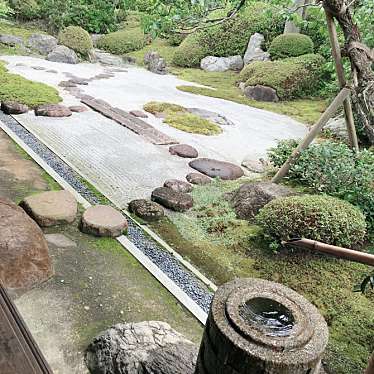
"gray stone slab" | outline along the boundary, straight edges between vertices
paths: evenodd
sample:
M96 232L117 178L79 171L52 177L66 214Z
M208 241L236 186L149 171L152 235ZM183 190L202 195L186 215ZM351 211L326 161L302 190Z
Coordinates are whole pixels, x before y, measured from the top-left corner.
M77 244L73 241L64 235L62 234L57 233L55 234L46 234L45 237L47 241L47 243L55 246L61 248L72 248L77 247Z

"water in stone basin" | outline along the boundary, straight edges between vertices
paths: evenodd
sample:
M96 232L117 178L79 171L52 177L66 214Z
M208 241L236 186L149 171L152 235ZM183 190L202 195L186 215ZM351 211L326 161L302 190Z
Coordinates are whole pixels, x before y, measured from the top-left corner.
M271 299L258 297L248 300L245 304L240 307L240 316L249 323L259 326L267 336L282 337L286 337L290 335L295 322L294 318L290 310L281 304Z

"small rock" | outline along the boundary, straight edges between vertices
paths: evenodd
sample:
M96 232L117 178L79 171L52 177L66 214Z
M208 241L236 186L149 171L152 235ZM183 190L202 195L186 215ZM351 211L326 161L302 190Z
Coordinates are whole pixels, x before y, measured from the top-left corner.
M258 173L260 174L265 172L266 171L266 167L265 162L262 161L264 160L254 160L250 158L245 158L242 163L241 165L251 172L254 173Z
M123 58L123 62L127 64L136 64L136 60L137 61L135 57L131 56L124 56Z
M45 237L49 245L50 244L60 248L70 248L77 247L77 244L73 241L67 237L65 235L56 233L57 234L46 234Z
M180 192L176 192L169 188L163 187L159 187L152 192L152 200L160 204L165 207L175 211L182 212L189 210L193 205L193 200L191 196L185 193Z
M279 102L279 98L277 94L276 90L270 87L261 85L258 85L254 86L247 86L243 91L245 96L253 100L267 102Z
M80 61L76 53L71 49L65 46L64 46L59 45L52 50L47 56L47 60L55 62L71 64L76 64Z
M330 119L324 127L323 131L328 130L335 136L340 139L345 141L349 139L346 123L344 116L345 115L340 115L340 116Z
M133 111L128 112L132 115L136 117L143 118L148 118L148 115L145 113L139 110L131 110Z
M198 173L194 173L194 172L187 175L186 178L189 183L197 185L206 185L211 183L212 181L212 179L205 175Z
M197 158L198 156L198 151L193 147L189 145L185 144L178 144L173 146L172 145L169 149L169 151L172 155L176 155L183 158Z
M165 187L172 189L174 191L179 192L188 193L192 192L193 188L193 187L190 183L183 181L175 179L172 179L165 181L164 186Z
M52 36L43 34L32 34L28 40L28 46L32 49L38 52L43 55L47 55L54 50L57 46L57 39Z
M70 106L69 108L71 112L76 113L80 113L88 111L88 108L84 106L79 106L80 105L76 106Z
M251 37L249 41L247 49L245 53L244 60L244 64L246 65L252 62L257 61L265 61L270 60L270 55L268 52L264 52L261 47L265 40L264 36L260 33L256 33L251 36Z
M64 190L60 191L49 191L27 197L19 204L41 227L47 227L62 224L66 224L74 222L77 212L77 202L73 195L67 191Z
M152 201L143 199L137 199L139 200L134 200L130 202L129 207L129 211L142 219L146 221L155 221L159 220L164 217L164 211L162 207L158 204Z
M122 57L113 55L112 54L95 49L92 53L92 59L104 65L115 66L121 66L125 63Z
M68 117L72 115L72 113L69 108L59 104L47 104L39 106L35 110L35 114L36 116L57 117Z
M224 116L215 112L210 111L208 110L197 108L188 108L187 111L194 114L198 115L200 117L208 120L215 123L220 126L234 126L235 124Z
M26 113L30 110L29 109L27 105L21 104L17 102L10 101L6 101L1 103L1 109L5 114L12 115L10 114L16 115Z
M88 234L101 237L117 237L123 234L126 229L127 229L128 225L126 218L117 210L109 206L102 205L98 205L89 208L85 211L82 217L81 224L81 231Z
M24 43L23 38L12 35L3 34L1 35L0 36L0 44L2 44L13 47L17 46L18 47L24 47Z
M224 180L234 180L239 178L243 176L244 174L243 170L238 166L228 162L221 161L205 158L200 158L189 162L189 166L208 176L213 178L218 177Z
M84 310L89 311L90 309L90 307L88 306L84 306Z
M240 55L236 55L238 56L222 57L208 56L201 60L200 66L202 70L210 72L222 72L230 70L239 71L243 68L244 65L242 57Z
M159 53L154 51L150 51L149 53L148 51L144 57L144 63L148 70L156 74L163 75L167 74L166 62L165 61L159 54Z
M90 37L91 35L91 39L94 47L98 46L97 45L98 40L104 35L102 34L91 34Z

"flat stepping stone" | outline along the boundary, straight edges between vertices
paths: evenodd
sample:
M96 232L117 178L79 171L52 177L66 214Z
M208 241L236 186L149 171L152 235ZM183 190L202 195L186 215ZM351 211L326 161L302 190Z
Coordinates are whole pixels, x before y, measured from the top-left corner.
M42 227L46 227L63 224L69 224L75 221L77 213L77 202L73 195L67 191L63 190L61 191L53 191L45 192L27 197L21 202L20 206Z
M186 178L189 183L196 185L206 185L211 183L212 181L212 179L207 176L203 174L192 172L187 175Z
M46 68L45 67L37 66L32 66L32 69L40 71L46 70Z
M48 244L53 245L60 248L70 248L77 247L77 244L73 241L67 237L65 235L56 233L57 234L47 234L46 233L45 238Z
M238 166L234 164L227 162L206 158L200 158L190 162L189 165L192 168L208 176L213 178L218 177L224 180L235 180L243 176L244 174L243 170Z
M49 69L51 70L46 70L46 72L54 74L58 74L58 71L53 69Z
M171 146L169 149L169 151L172 155L176 155L183 158L197 158L198 156L198 151L193 147L189 145L185 144L179 144L177 145Z
M85 211L82 217L81 224L81 231L88 234L100 237L116 237L121 236L128 227L128 223L126 219L120 212L113 208L109 206L103 205L98 205L89 208Z
M71 112L76 113L80 113L88 111L88 108L84 106L70 106L69 108Z
M68 117L72 115L72 113L69 108L63 105L57 104L45 104L47 105L42 105L36 108L35 110L35 114L36 116L57 117Z
M172 189L165 187L159 187L152 192L152 201L156 202L169 209L179 212L184 212L192 208L193 204L193 200L191 196L185 193L173 191Z
M69 79L69 83L70 82L77 85L88 85L88 80L83 78L74 77L74 78Z
M77 87L77 84L73 83L75 82L69 81L62 81L57 85L60 87L66 87L64 88L73 87Z
M28 106L17 102L11 101L1 102L1 109L5 114L12 115L16 115L26 113L29 111L29 107Z
M164 186L165 187L172 189L174 191L179 192L188 193L192 192L193 188L193 187L190 183L183 181L175 179L172 179L165 181Z
M143 199L138 199L130 202L129 207L129 211L142 219L146 221L158 221L164 217L164 209L160 205L155 202L149 200Z
M148 118L148 115L143 112L139 110L131 110L133 111L128 112L132 115L139 118Z

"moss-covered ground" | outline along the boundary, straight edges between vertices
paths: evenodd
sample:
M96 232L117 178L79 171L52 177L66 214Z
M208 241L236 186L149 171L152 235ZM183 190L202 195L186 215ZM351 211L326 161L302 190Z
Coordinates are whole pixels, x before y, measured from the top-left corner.
M152 226L166 241L198 267L217 284L221 284L236 277L258 277L282 283L300 293L317 306L326 319L330 332L330 339L325 358L326 367L331 374L360 374L366 366L368 357L374 348L374 294L363 295L359 293L354 293L353 289L371 270L368 266L331 258L324 255L314 254L301 250L281 250L278 254L271 251L267 245L259 239L260 228L237 219L227 199L227 193L237 187L238 182L230 182L216 181L210 186L195 187L192 194L195 202L194 208L187 213L171 215L170 218Z

